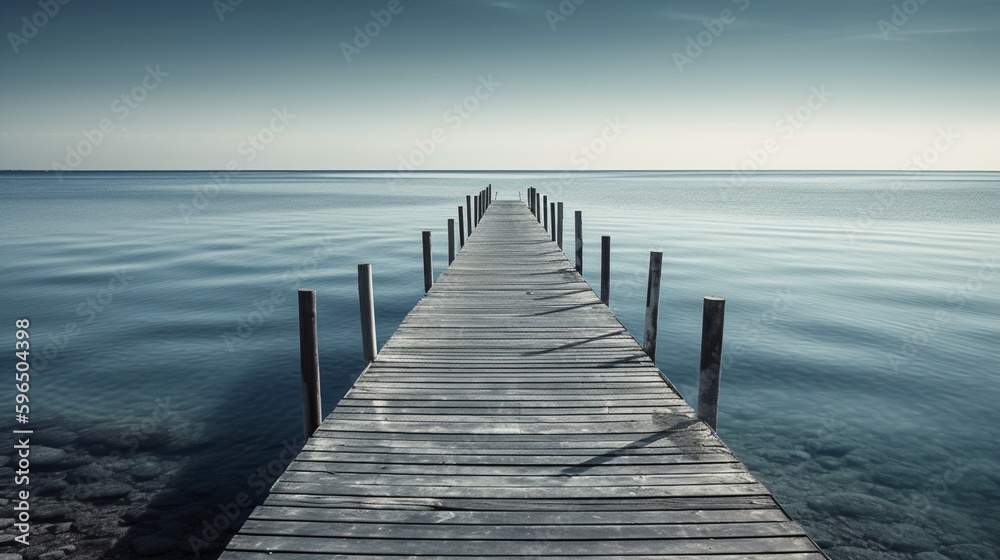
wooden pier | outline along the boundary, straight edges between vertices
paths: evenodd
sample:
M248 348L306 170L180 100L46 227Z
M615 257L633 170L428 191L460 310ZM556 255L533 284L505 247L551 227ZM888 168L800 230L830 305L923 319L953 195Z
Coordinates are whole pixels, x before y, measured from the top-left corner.
M493 202L456 256L305 447L228 546L222 559L237 560L340 558L489 557L739 559L823 560L825 556L679 395L576 270L535 217L518 200Z

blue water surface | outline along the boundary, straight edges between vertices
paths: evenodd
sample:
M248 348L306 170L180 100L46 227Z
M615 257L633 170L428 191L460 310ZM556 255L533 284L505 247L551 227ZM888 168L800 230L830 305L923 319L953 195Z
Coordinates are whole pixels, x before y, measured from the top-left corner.
M30 317L32 349L31 420L38 444L66 452L39 482L44 498L66 502L82 527L89 519L111 524L127 509L156 508L161 517L108 531L115 539L157 534L191 548L193 535L217 549L239 520L212 540L203 525L243 494L256 504L302 440L295 289L317 289L324 413L331 411L362 369L356 265L373 264L378 338L381 346L422 295L420 231L433 230L435 273L447 263L446 226L466 197L490 184L501 199L515 199L531 186L565 204L566 225L575 210L583 211L585 279L599 287L600 235L612 236L611 308L633 334L642 332L648 251L664 252L657 363L689 401L696 393L702 296L725 296L727 305L719 434L833 558L911 558L932 551L951 559L996 558L1000 544L1000 300L1000 173L762 173L746 177L714 172L474 173L415 173L400 179L364 172L246 172L223 176L197 172L0 173L0 323L12 350L15 319ZM114 502L88 499L111 480L126 487ZM94 542L99 530L84 529L75 538ZM8 372L15 362L8 352L1 360ZM9 384L0 398L13 401Z

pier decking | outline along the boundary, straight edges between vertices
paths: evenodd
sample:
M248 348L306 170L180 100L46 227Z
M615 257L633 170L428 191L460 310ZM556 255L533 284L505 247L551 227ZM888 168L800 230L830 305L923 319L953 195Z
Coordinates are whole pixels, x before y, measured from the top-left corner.
M822 560L824 555L681 398L521 202L495 201L454 261L402 323L375 360L334 410L230 543L222 558L230 560L420 557L676 558Z

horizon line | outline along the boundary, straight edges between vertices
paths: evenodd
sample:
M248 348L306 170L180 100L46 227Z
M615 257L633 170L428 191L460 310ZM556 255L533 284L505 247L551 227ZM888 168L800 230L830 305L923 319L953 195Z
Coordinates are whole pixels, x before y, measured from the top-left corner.
M76 169L67 171L48 169L3 169L0 173L47 173L60 174L122 172L151 173L173 172L192 173L265 173L288 172L382 173L395 174L404 177L408 175L442 173L568 173L572 174L601 173L723 173L745 174L790 173L894 173L918 175L922 174L971 173L1000 173L1000 169L945 169L923 170L887 169L777 169L759 170L723 169L624 169L592 170L528 169L435 169L404 171L385 169L240 169L233 170L213 169L110 169Z

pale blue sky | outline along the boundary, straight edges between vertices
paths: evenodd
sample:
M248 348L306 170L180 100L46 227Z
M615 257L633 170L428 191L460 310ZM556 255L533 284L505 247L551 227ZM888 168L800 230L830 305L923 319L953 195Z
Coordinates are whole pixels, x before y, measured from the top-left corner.
M0 50L0 169L220 169L233 163L245 169L480 169L905 169L1000 169L995 151L1000 144L1000 2L993 0L825 1L706 0L673 2L588 0L577 6L570 0L401 0L387 25L373 20L391 0L336 2L246 0L219 16L217 8L231 0L121 1L72 1L43 18L39 1L6 0L0 7L0 21L7 40ZM355 41L355 27L378 33ZM34 35L21 18L41 23ZM119 99L133 91L142 101ZM343 44L355 45L348 62Z

